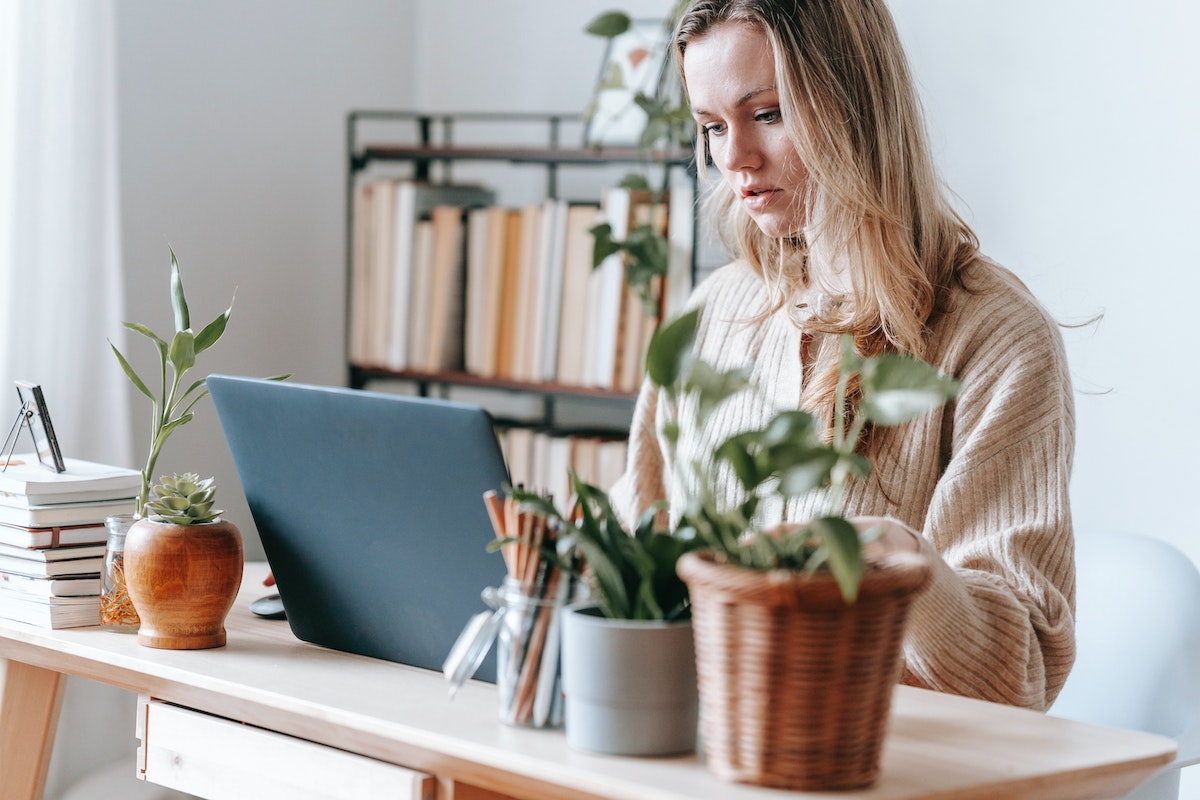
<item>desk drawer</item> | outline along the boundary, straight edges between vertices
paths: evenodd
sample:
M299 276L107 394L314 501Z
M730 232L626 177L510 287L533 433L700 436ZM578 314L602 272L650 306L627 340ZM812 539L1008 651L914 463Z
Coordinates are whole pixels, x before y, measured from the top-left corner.
M360 800L367 797L400 800L435 800L436 780L431 776L391 764L289 736L142 697L139 703L139 777L147 781L212 800L253 797L257 800L298 800L305 798Z

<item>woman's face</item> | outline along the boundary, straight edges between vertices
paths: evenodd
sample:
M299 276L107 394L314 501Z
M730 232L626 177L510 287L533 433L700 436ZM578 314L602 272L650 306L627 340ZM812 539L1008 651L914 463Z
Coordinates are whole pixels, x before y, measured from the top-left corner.
M777 238L795 235L804 227L804 198L808 175L782 123L771 45L763 32L754 26L723 22L687 44L682 62L693 114L706 138L713 161L746 210L765 235Z

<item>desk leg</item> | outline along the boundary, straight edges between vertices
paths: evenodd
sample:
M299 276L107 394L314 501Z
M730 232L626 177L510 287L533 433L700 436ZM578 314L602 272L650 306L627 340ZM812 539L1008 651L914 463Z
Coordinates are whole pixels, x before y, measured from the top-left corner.
M0 659L0 777L0 800L40 800L43 795L65 684L61 673L10 660Z

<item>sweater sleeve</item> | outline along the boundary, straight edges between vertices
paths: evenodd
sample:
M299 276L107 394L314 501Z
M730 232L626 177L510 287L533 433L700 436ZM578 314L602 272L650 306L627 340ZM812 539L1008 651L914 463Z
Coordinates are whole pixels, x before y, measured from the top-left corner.
M659 390L646 379L641 388L636 404L628 441L628 452L625 471L609 490L610 499L614 510L627 530L634 530L645 511L655 503L666 498L664 456L655 432Z
M935 578L913 608L905 643L906 683L1036 709L1049 707L1065 681L1074 659L1074 560L1068 489L1074 438L1073 408L1069 376L1059 332L1035 304L1009 301L1008 307L987 309L992 319L1004 319L1004 326L980 325L966 341L953 342L944 359L957 363L962 390L943 418L943 450L950 450L941 476L935 485L924 522L922 548L935 564Z

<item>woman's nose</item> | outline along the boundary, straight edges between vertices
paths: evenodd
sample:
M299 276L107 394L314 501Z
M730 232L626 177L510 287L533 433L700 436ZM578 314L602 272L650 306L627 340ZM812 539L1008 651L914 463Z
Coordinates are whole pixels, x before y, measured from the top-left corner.
M761 149L752 131L735 130L731 127L726 134L718 165L726 171L733 172L742 171L755 168L761 165L762 159Z

